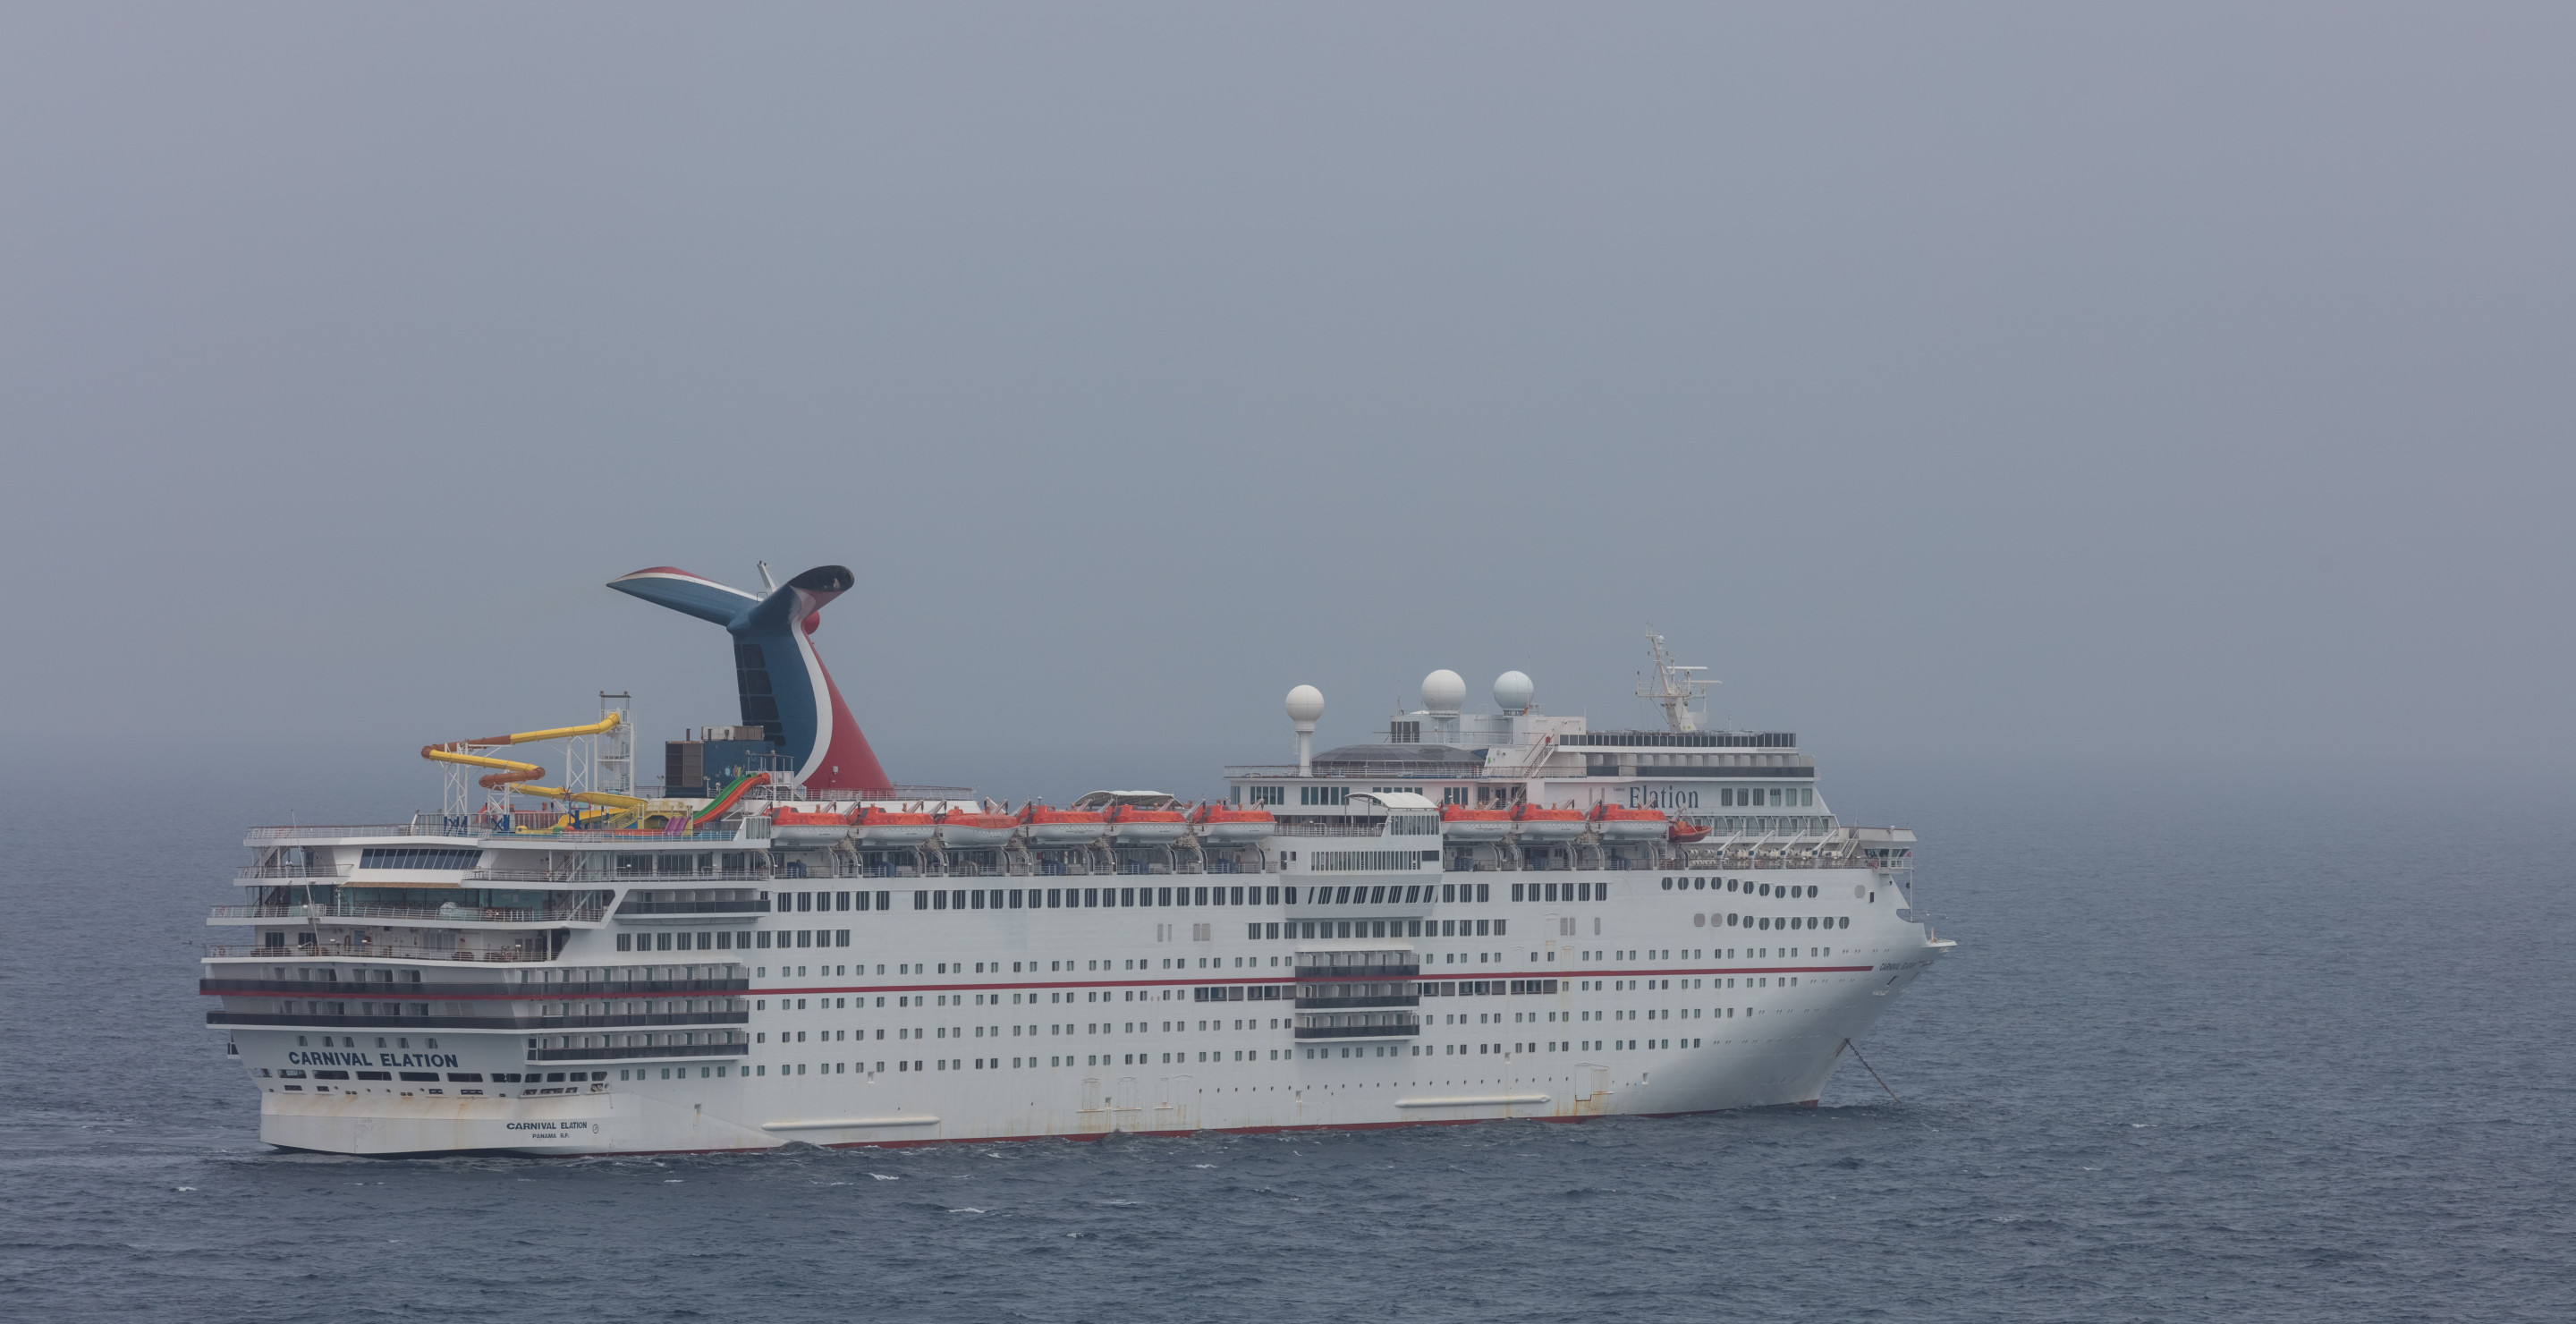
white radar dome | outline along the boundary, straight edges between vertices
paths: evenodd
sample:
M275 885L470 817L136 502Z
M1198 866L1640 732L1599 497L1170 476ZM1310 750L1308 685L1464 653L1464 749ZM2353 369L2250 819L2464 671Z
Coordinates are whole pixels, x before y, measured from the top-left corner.
M1325 709L1324 699L1319 690L1310 685L1298 685L1287 694L1285 703L1287 714L1293 722L1310 724L1319 720Z
M1495 681L1492 692L1495 702L1505 713L1520 714L1527 710L1534 698L1534 683L1525 673L1515 670L1505 672Z
M1467 692L1465 682L1456 672L1442 668L1431 673L1422 681L1421 696L1425 710L1436 713L1452 713L1461 710Z

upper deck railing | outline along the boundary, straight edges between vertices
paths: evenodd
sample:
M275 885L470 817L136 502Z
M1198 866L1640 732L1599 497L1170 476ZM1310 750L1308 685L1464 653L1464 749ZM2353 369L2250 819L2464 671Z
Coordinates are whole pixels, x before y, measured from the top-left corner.
M868 802L873 803L942 800L969 800L975 797L974 788L958 786L902 785L881 789L821 788L790 785L773 785L753 788L744 799L768 802Z
M369 958L414 961L500 962L545 962L554 959L545 949L447 949L383 943L324 942L283 947L234 945L209 945L204 949L210 958L297 959L338 959Z
M1311 772L1301 775L1296 765L1225 765L1224 774L1230 778L1282 778L1294 780L1360 781L1408 778L1451 780L1526 780L1536 777L1580 774L1581 767L1573 765L1551 771L1544 761L1534 767L1520 764L1488 765L1479 763L1371 761L1362 766L1318 761L1313 764Z
M437 836L450 835L444 825L425 826L407 822L398 824L294 825L261 826L250 828L245 834L247 840L282 840L329 837L408 836Z

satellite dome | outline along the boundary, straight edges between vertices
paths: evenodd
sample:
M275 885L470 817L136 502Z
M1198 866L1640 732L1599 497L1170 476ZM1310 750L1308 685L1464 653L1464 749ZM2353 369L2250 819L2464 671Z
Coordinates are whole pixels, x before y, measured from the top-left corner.
M1534 684L1526 674L1517 670L1504 672L1495 682L1492 691L1495 702L1506 713L1517 714L1526 712L1534 697Z
M1433 672L1424 678L1421 688L1421 697L1425 710L1435 713L1454 713L1461 709L1467 692L1464 680L1454 671L1442 669Z
M1320 719L1325 709L1324 699L1319 690L1310 685L1299 685L1291 690L1286 697L1286 712L1293 722L1310 724Z

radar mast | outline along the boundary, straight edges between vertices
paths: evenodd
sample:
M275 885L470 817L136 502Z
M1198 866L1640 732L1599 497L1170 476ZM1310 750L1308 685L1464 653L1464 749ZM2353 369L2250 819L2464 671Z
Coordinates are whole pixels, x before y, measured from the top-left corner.
M1667 728L1675 732L1695 731L1706 718L1705 704L1694 709L1693 702L1703 700L1710 686L1720 682L1701 679L1695 674L1707 670L1705 666L1676 664L1665 645L1665 637L1649 628L1648 638L1655 675L1650 684L1641 677L1638 696L1654 702L1662 709Z

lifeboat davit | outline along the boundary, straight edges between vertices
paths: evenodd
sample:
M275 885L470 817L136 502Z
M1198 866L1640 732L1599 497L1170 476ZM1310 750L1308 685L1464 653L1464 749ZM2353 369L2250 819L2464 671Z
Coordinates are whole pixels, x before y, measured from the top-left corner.
M1030 804L1021 811L1016 819L1031 846L1061 847L1085 844L1095 840L1106 830L1106 815L1099 812L1075 810L1060 810L1037 804Z
M1670 826L1668 840L1678 844L1685 844L1697 842L1707 837L1712 829L1706 825L1694 824L1675 819Z
M1263 840L1273 835L1277 826L1275 817L1268 810L1217 804L1201 806L1188 820L1201 839L1211 844L1226 845Z
M807 847L829 845L845 840L851 835L854 816L821 811L804 811L786 808L772 810L772 841L778 845Z
M1189 830L1188 815L1177 809L1146 808L1134 805L1118 805L1108 812L1107 819L1113 838L1121 845L1165 844L1177 840Z
M879 806L867 806L852 816L853 832L859 842L872 847L892 847L917 845L928 841L938 828L929 813L895 811Z
M1645 809L1631 809L1605 804L1595 807L1589 821L1602 840L1627 842L1665 839L1671 826L1670 820L1660 811Z
M1547 808L1525 805L1513 811L1511 817L1524 841L1562 841L1575 839L1583 834L1589 826L1583 812L1572 808Z
M1441 816L1444 836L1451 841L1475 842L1500 840L1509 834L1512 828L1512 814L1510 810L1497 808L1477 809L1452 804L1442 806Z
M952 810L935 816L943 846L952 849L977 849L994 847L1007 842L1018 826L1018 821L1011 815L970 810Z

